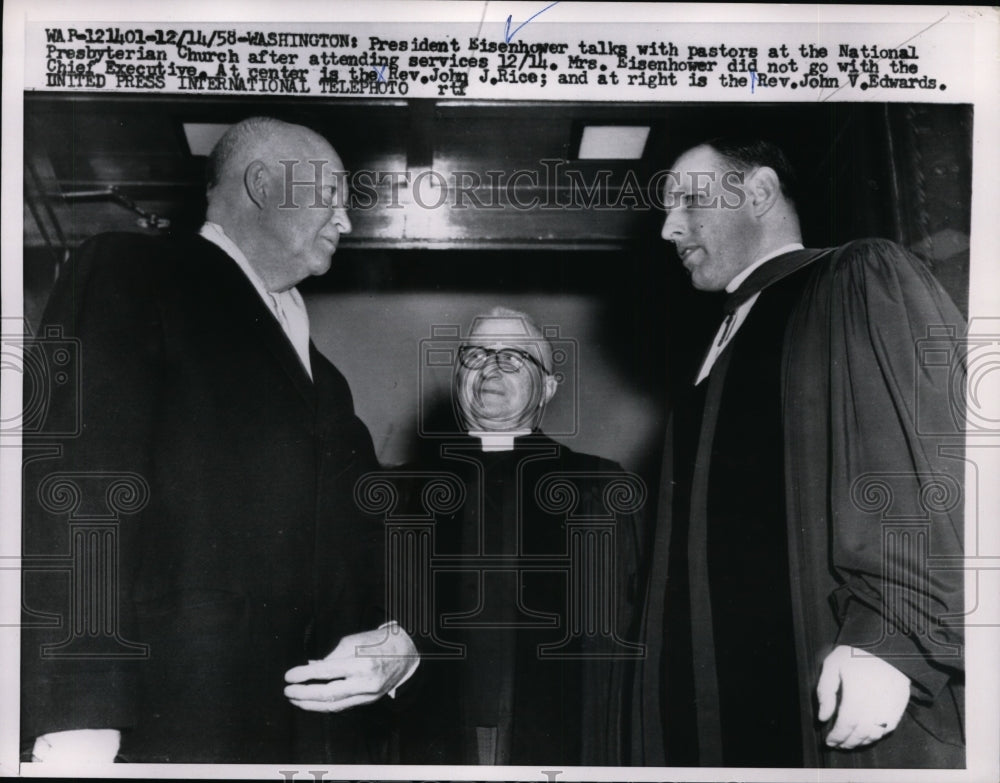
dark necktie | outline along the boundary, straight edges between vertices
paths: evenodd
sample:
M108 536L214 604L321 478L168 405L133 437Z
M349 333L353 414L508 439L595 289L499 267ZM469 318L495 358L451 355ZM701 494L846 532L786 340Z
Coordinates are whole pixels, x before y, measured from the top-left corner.
M722 333L717 343L717 347L722 347L728 339L735 323L735 310L731 311L727 311L723 326Z

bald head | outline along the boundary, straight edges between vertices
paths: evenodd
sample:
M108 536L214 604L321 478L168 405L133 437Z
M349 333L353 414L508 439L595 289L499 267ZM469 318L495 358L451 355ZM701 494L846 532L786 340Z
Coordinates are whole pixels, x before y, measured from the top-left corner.
M321 135L307 128L268 117L255 117L244 120L228 129L215 146L208 160L207 219L221 226L227 235L241 250L270 291L287 290L308 276L326 273L342 233L349 233L351 226L346 211L347 190L344 166L334 149Z
M280 161L294 161L298 163L312 159L340 161L334 150L324 138L310 129L268 117L251 117L231 126L219 139L210 154L207 166L207 190L210 203L224 194L232 186L241 187L246 168L257 159L273 166L281 166Z
M267 140L272 136L277 135L289 125L277 119L266 117L252 117L229 127L216 143L209 156L206 175L208 191L211 191L220 185L227 174L242 170L264 146Z

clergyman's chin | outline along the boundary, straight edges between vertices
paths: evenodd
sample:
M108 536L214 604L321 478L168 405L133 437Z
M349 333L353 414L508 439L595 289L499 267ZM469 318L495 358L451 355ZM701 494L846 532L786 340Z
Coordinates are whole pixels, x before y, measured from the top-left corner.
M468 411L465 417L467 428L474 431L500 432L532 429L532 412L528 409L513 414L496 412Z

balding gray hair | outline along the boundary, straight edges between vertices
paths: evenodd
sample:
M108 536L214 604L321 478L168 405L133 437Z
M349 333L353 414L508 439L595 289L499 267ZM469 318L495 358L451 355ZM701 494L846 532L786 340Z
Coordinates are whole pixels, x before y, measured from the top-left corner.
M254 148L263 141L290 127L288 123L274 118L261 116L245 119L231 126L220 138L213 148L208 158L206 174L206 186L209 191L219 185L228 169L246 150Z
M509 334L497 335L513 340L519 337L524 337L529 339L532 345L536 346L538 353L546 372L552 372L553 351L549 340L533 318L525 312L502 306L495 306L486 313L476 317L473 322L469 337L484 336L495 336L488 333L484 335L481 330L477 335L477 326L481 327L492 319L506 319L518 321L521 328Z

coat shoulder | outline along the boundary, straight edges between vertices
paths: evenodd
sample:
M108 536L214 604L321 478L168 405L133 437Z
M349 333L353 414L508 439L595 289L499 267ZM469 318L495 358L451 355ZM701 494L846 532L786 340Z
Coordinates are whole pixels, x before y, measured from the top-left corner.
M896 242L881 238L865 238L851 241L837 248L831 260L835 274L862 275L881 275L891 271L909 267L922 266L923 262Z

